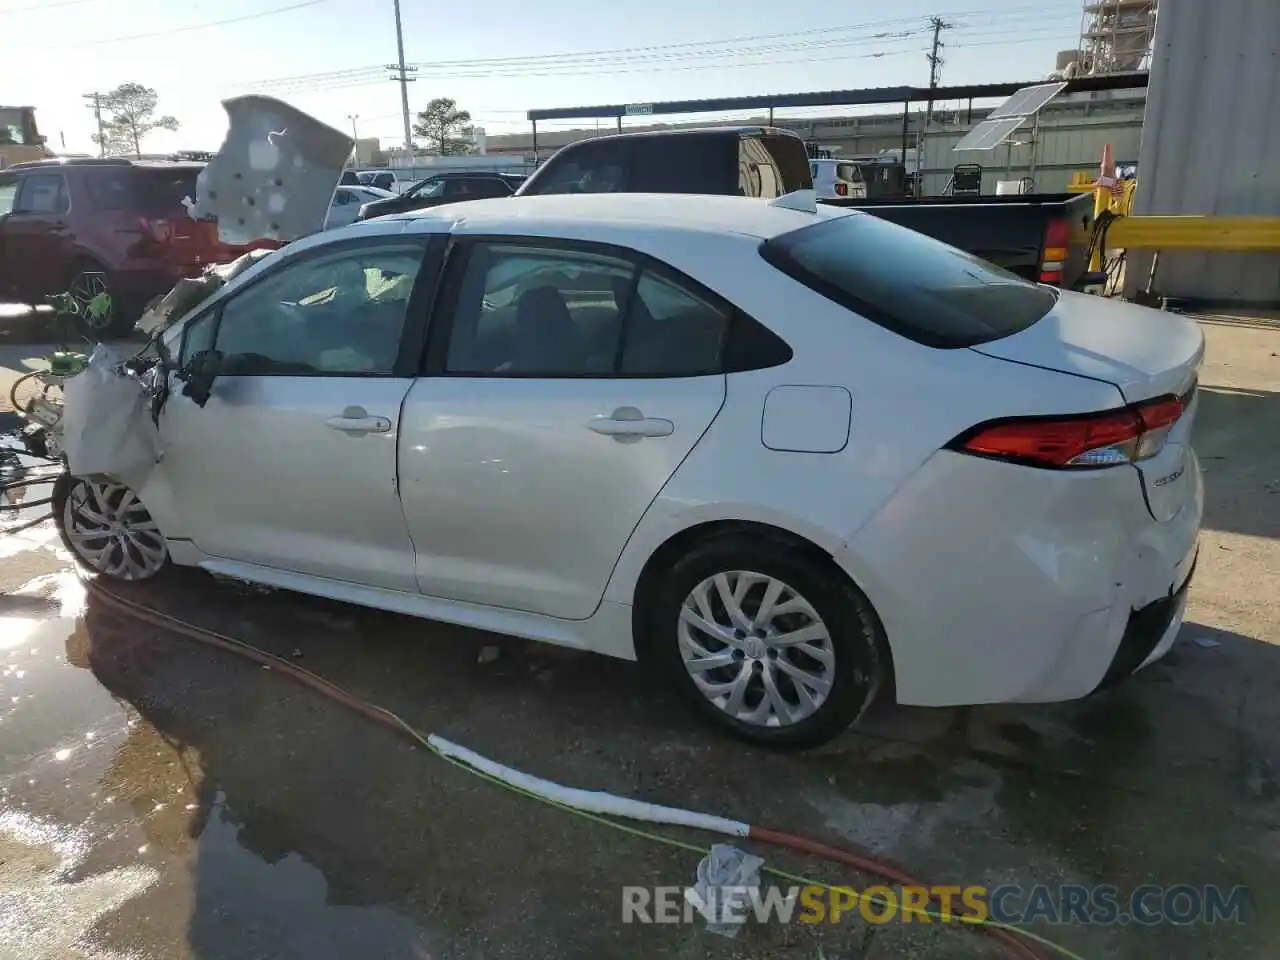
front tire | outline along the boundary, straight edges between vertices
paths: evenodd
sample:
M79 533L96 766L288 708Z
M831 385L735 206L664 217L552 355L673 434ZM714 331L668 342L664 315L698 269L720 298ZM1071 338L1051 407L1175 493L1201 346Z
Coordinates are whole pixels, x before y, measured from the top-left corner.
M63 474L55 483L53 497L55 522L64 545L80 562L99 575L112 580L139 581L152 579L169 570L170 561L165 540L145 506L127 486L107 480L96 480Z
M890 670L884 632L868 601L843 575L802 549L766 538L732 534L702 542L675 564L657 589L649 623L651 648L667 677L698 712L739 738L767 745L801 747L818 745L840 734L869 708Z

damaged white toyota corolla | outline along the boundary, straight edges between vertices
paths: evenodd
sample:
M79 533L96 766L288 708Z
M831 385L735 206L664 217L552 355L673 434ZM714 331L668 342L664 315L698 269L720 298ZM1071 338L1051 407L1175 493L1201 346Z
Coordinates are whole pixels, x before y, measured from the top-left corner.
M750 740L809 745L839 733L883 690L911 705L1078 699L1164 655L1180 625L1202 511L1201 475L1189 441L1204 339L1195 324L1171 315L1031 284L954 249L870 216L803 202L684 196L581 195L480 201L356 225L299 241L246 270L163 335L172 366L155 419L157 460L128 486L96 476L66 482L59 517L68 544L84 562L106 575L143 580L176 563L292 590L659 664L670 682L709 717Z

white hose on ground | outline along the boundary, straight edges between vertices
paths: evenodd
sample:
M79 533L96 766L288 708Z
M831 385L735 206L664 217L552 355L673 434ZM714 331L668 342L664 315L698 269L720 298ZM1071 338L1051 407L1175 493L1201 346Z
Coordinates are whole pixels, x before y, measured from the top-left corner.
M442 755L456 760L512 786L574 808L592 813L648 822L684 826L739 838L747 837L750 829L747 823L713 815L640 801L603 792L572 788L533 776L503 765L432 733L427 739L429 744Z

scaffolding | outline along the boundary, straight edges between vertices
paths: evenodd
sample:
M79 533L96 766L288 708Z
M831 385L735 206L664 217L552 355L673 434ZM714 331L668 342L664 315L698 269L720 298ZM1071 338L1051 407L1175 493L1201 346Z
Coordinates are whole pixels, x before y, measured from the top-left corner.
M1148 70L1149 66L1157 12L1158 0L1083 0L1079 72L1083 75L1104 75Z

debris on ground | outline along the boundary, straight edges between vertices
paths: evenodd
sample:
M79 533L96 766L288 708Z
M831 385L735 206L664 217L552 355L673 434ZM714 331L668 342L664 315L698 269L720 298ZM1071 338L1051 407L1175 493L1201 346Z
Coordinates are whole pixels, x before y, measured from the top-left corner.
M486 645L480 650L477 661L481 665L493 662L498 659L500 652L499 647L492 645Z

